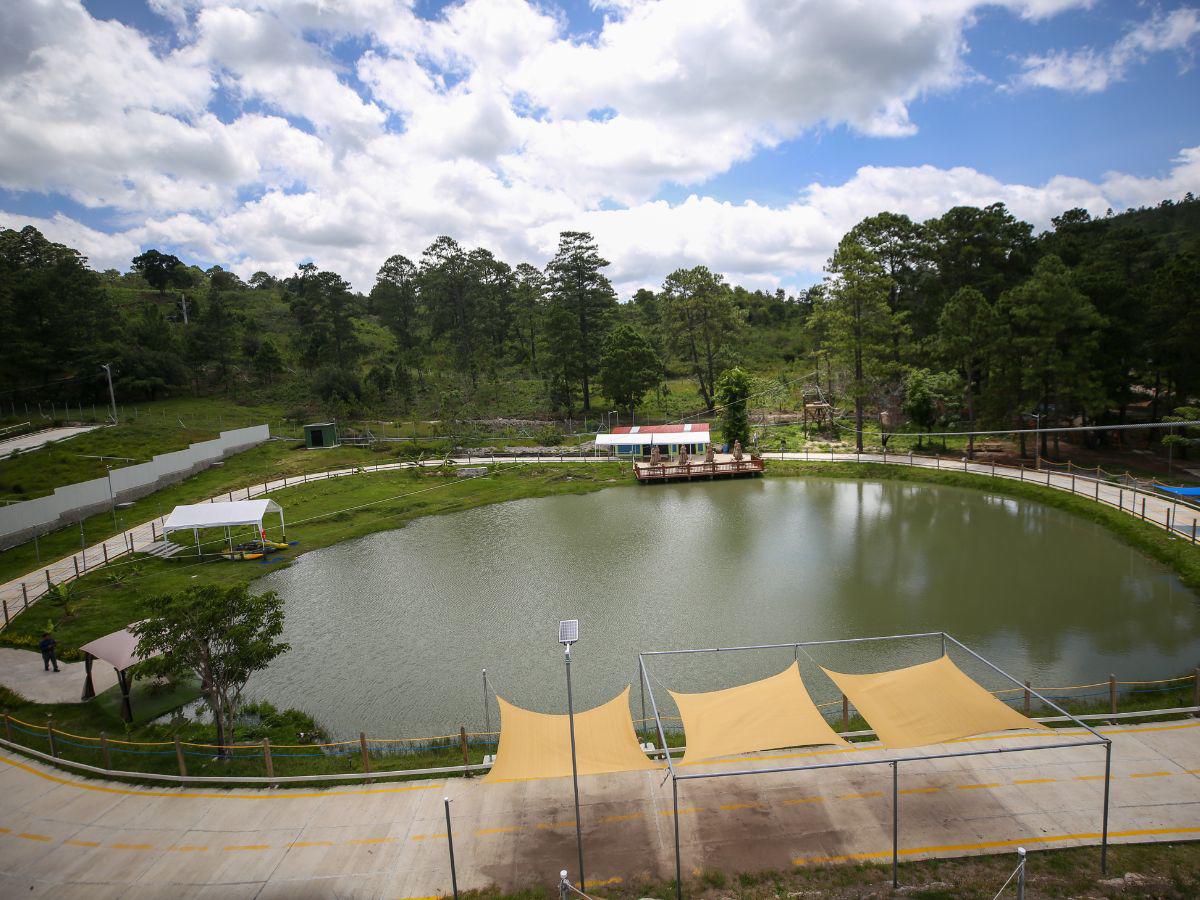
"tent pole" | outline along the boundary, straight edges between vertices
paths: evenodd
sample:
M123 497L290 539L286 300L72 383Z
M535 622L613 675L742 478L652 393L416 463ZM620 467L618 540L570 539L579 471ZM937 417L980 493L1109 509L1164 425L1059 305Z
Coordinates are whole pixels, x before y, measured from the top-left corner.
M286 542L286 528L282 506L279 511L279 515L281 528L281 540Z
M193 528L195 544L196 548L198 557L201 556L201 552L200 545L198 537L198 529Z
M892 853L892 871L893 889L899 888L898 877L898 762L892 761L893 787L893 797L892 810L893 814L892 831L893 844Z
M676 900L682 900L682 879L680 837L678 791L678 783L676 778L672 777L673 793L673 801L676 881Z
M1107 871L1108 829L1110 793L1111 755L1112 743L1110 739L1105 745L1106 755L1104 790L1104 801L1101 858L1101 873L1106 875Z

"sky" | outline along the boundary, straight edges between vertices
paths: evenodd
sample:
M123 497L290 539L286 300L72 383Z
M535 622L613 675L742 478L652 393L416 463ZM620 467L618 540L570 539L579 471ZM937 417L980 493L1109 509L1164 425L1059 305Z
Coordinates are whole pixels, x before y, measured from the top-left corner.
M397 252L415 260L438 234L489 249L510 263L546 264L563 229L593 233L622 300L639 287L657 287L673 269L703 264L746 287L793 290L816 281L840 237L861 219L886 209L925 220L955 205L1001 203L1040 230L1065 209L1083 206L1095 216L1200 191L1200 5L1108 0L461 0L4 0L0 4L0 227L33 226L86 254L94 268L128 270L130 258L153 246L200 265L285 276L307 260L338 272L367 292L382 261Z

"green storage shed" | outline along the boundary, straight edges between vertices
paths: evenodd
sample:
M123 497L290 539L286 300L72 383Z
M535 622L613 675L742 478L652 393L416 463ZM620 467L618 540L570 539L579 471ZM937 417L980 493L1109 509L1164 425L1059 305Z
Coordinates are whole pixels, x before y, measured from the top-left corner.
M338 445L336 423L319 423L304 425L306 449L333 447Z

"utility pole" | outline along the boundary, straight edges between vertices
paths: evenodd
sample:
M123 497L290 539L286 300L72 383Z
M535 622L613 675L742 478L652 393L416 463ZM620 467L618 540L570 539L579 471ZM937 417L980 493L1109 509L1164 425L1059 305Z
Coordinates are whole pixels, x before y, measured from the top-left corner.
M108 390L110 395L111 413L113 423L117 424L118 419L117 414L117 410L111 375L111 363L101 364L101 368L105 369L107 380Z

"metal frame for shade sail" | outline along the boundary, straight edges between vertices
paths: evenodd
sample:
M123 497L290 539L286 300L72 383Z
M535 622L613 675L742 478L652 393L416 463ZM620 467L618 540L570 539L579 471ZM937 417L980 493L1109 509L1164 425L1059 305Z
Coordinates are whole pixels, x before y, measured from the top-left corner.
M887 765L892 767L892 887L898 887L899 827L898 805L899 789L899 765L903 763L986 755L1103 745L1105 749L1105 767L1102 820L1101 873L1107 873L1108 830L1112 741L1058 705L945 632L919 633L830 640L793 642L746 646L639 652L639 671L643 688L649 693L653 715L672 781L676 882L676 897L682 900L682 872L680 838L678 781L878 765ZM802 647L916 639L940 637L944 656L948 641L1091 734L1092 739L1028 746L970 750L923 755L908 755L886 759L853 761L687 774L678 774L667 745L664 729L646 664L646 657L794 648L797 652Z

